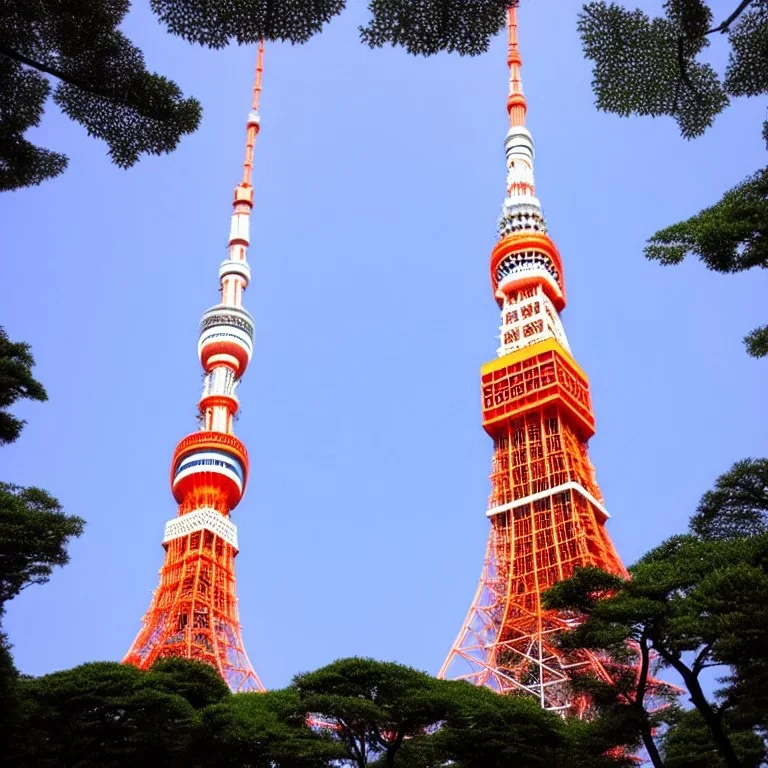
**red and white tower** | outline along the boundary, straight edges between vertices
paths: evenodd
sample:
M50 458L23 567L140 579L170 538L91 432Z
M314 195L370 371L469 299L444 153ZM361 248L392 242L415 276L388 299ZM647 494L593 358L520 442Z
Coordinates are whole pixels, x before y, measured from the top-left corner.
M249 218L253 203L252 171L254 144L260 127L259 108L263 62L263 42L258 50L252 109L248 117L245 156L242 180L235 188L228 257L219 267L221 302L203 313L198 348L200 361L205 373L203 392L199 403L200 429L181 440L173 455L170 477L173 495L178 505L178 515L166 524L163 545L167 553L160 574L160 581L138 634L123 661L147 669L157 658L178 656L203 661L214 666L233 691L264 691L245 651L238 616L234 564L238 550L237 529L230 519L246 488L249 469L246 447L233 433L233 422L239 405L235 390L251 359L253 350L254 321L241 302L251 276L246 254L249 243Z
M587 443L595 431L588 379L572 356L560 316L566 302L561 256L549 235L534 188L534 144L525 122L527 106L521 83L516 8L508 10L509 130L506 137L507 191L499 224L500 238L490 256L491 285L501 312L499 357L481 367L482 425L494 442L489 507L490 535L479 587L460 632L440 672L440 677L465 680L505 693L530 693L547 709L584 714L588 701L573 701L568 683L575 671L589 671L610 680L610 669L597 655L584 651L563 652L553 642L553 635L573 625L574 618L541 609L541 594L555 583L570 576L577 566L596 566L621 575L627 574L604 527L608 517L587 451Z

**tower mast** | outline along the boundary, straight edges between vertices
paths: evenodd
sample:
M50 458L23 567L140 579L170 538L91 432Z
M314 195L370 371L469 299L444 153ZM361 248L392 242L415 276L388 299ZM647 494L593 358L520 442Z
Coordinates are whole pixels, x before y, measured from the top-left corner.
M573 626L574 617L542 609L541 594L557 582L569 577L577 566L596 566L620 575L627 574L604 527L608 518L587 451L587 443L595 431L588 379L572 356L560 315L567 302L560 254L548 234L539 199L535 196L533 139L525 125L527 105L522 85L516 6L508 9L508 44L509 90L507 101L509 128L504 142L507 168L506 193L499 222L499 239L490 256L491 289L502 313L497 358L481 367L482 423L494 443L489 508L490 533L480 584L462 628L438 676L466 680L505 693L527 693L537 698L543 708L583 715L590 709L588 700L572 696L569 681L575 671L590 671L605 680L611 679L610 664L589 651L562 651L554 641L554 635Z
M234 435L234 421L239 405L236 390L253 354L254 320L243 307L242 299L251 277L246 253L250 242L249 221L254 199L252 180L254 147L260 128L259 104L262 87L264 44L258 46L251 111L248 116L242 179L235 188L227 258L219 266L221 302L203 313L197 351L204 371L204 388L199 403L200 429L179 441L171 463L171 488L178 507L178 515L166 523L163 545L166 553L159 584L138 634L123 661L147 669L159 658L180 657L199 660L213 665L233 691L264 691L245 651L238 616L234 564L238 549L237 528L229 518L245 492L249 469L246 446Z

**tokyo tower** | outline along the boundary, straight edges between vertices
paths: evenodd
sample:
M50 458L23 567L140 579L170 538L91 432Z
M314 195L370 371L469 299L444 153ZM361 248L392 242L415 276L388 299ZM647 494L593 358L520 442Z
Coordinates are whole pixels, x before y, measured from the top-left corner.
M198 344L199 359L205 373L202 396L198 404L200 429L179 441L172 459L170 478L173 495L178 505L178 516L167 522L162 544L166 552L159 583L138 634L123 661L147 669L160 657L180 657L199 660L213 665L234 692L264 690L245 652L238 617L234 565L238 550L237 529L229 517L245 492L249 468L246 446L233 433L233 422L239 405L235 390L251 359L253 350L254 320L241 303L251 276L247 258L249 240L249 218L253 203L252 171L254 144L260 127L259 104L263 66L263 42L258 49L252 108L248 116L244 166L241 182L235 187L228 256L218 267L222 301L203 313Z
M505 139L507 174L506 195L499 223L499 239L490 256L490 274L493 291L501 312L500 343L496 359L481 368L482 425L494 442L489 505L490 534L479 586L463 626L438 676L466 680L504 693L533 694L545 709L582 714L587 703L573 700L568 682L573 673L588 671L610 680L610 669L597 655L586 651L562 651L553 641L554 635L574 625L575 617L543 610L540 595L555 583L570 576L577 566L596 566L625 577L625 570L604 527L608 517L586 447L595 430L588 380L572 355L560 317L566 301L561 257L548 232L534 188L534 144L525 122L527 107L521 83L516 7L508 10L509 129Z

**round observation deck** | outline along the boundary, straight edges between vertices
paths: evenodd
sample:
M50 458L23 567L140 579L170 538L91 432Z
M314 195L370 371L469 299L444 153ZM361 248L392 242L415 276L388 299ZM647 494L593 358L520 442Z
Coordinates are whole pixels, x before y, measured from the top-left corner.
M231 509L238 504L245 490L249 466L247 452L242 442L232 435L214 431L201 431L187 436L178 444L172 460L170 480L174 497L178 503L199 491L212 491L226 499L227 506Z
M222 305L217 305L204 313L201 322L201 330L198 345L198 352L201 364L206 371L218 365L224 365L232 368L238 378L243 375L251 359L253 353L254 321L250 314L244 309Z
M565 306L565 295L561 259L558 251L548 234L537 232L516 232L505 236L497 243L491 254L490 269L494 295L500 303L499 293L510 293L538 284L550 298L559 313Z

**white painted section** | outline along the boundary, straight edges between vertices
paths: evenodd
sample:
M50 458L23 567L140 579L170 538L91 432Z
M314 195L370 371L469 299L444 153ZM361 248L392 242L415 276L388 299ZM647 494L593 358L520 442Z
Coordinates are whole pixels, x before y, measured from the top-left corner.
M225 341L237 344L244 349L247 354L248 361L250 361L253 351L253 344L249 334L244 330L235 326L223 323L220 325L215 325L208 328L201 333L198 343L198 355L202 358L202 351L206 344L218 341Z
M507 189L515 185L526 185L533 194L534 181L533 167L534 155L534 146L531 134L524 126L513 126L509 129L504 142L508 173L507 174Z
M228 364L234 366L235 368L239 367L239 360L233 356L226 354L217 354L209 357L208 359L209 367L218 365L222 366Z
M230 240L241 240L249 244L249 213L234 213L231 218Z
M229 411L230 410L223 406L218 405L213 407L212 412L212 425L211 429L214 431L223 432L228 432Z
M218 512L211 509L202 509L182 515L166 522L163 544L172 540L200 530L209 530L237 549L238 547L237 528L233 523Z
M514 509L568 490L574 490L585 498L604 514L606 518L610 518L610 515L602 504L580 484L574 481L569 481L560 485L522 498L509 503L491 508L486 512L486 516L491 517Z
M237 401L235 392L237 384L234 373L228 366L221 366L212 369L205 377L202 397L213 395L229 397Z
M230 339L238 339L249 352L249 356L253 348L253 344L250 336L247 331L230 324L223 323L220 325L213 325L202 332L198 344L198 349L200 349L209 341L218 336Z
M499 358L521 348L553 337L566 351L571 352L561 319L551 300L541 287L537 285L535 296L512 302L505 300L501 310L500 343L497 353ZM549 278L550 282L555 283L546 270L535 270L537 276ZM532 332L533 327L541 328Z
M552 274L545 268L539 265L533 264L521 264L516 266L514 270L508 274L504 276L498 284L499 289L512 284L521 278L527 278L534 277L542 279L548 282L560 293L561 289Z
M235 278L227 276L221 281L222 287L222 300L224 304L234 306L235 302Z
M226 467L211 464L209 465L194 465L186 468L174 476L173 487L182 479L193 474L204 473L213 473L220 474L232 480L237 486L242 494L243 488L243 482L236 472ZM216 454L197 453L185 458L185 461L193 456L196 460L208 458L221 461L221 456Z
M246 282L250 282L251 272L249 264L244 260L242 261L230 259L221 262L219 269L219 278L221 279L227 275L240 275Z

